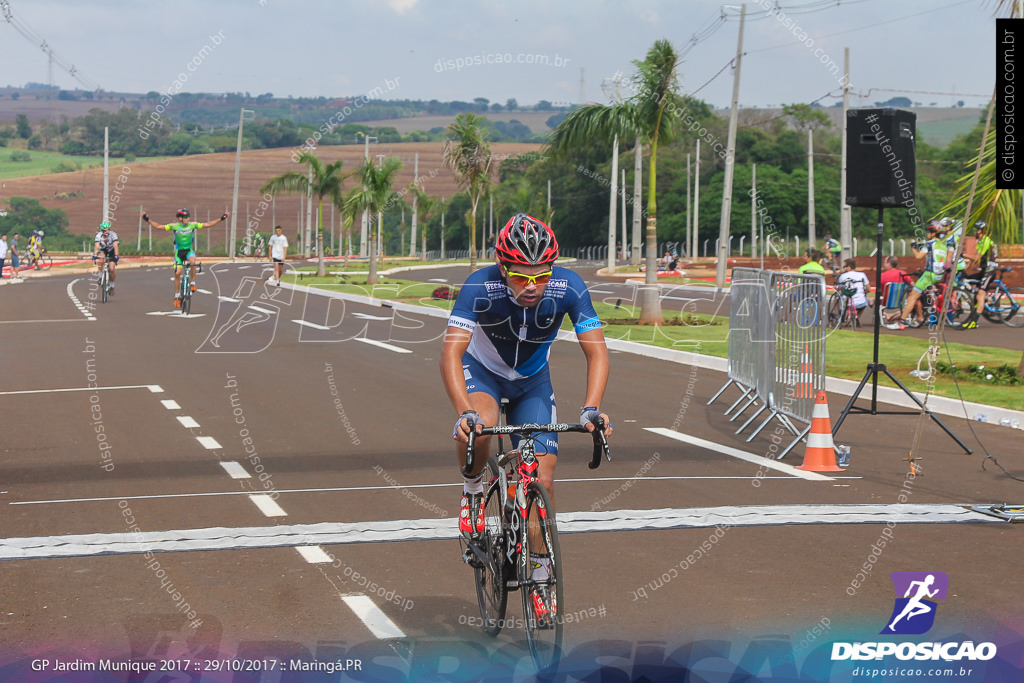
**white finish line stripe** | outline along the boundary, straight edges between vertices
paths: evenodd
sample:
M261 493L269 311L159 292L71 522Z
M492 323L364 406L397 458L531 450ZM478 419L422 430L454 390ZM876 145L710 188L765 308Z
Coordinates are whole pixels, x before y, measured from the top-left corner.
M296 549L301 556L310 564L318 564L333 563L332 558L323 549L318 546L297 546Z
M357 543L450 540L458 537L457 520L435 518L351 523L334 522L260 527L195 529L136 533L126 532L0 539L0 560L8 560L169 552L271 548ZM697 528L709 528L721 524L733 526L762 526L807 524L954 523L1007 523L999 518L972 511L969 504L879 504L875 505L821 505L725 506L709 508L561 512L557 518L560 533Z
M372 345L398 353L412 353L411 350L406 349L383 342L366 338L356 338L355 341L357 341Z
M233 479L244 479L251 478L251 475L246 471L242 465L235 461L223 461L219 463L222 467L229 475Z
M186 428L196 428L200 427L199 423L190 416L177 416L177 420Z
M301 326L304 326L320 330L328 330L332 328L326 326L310 322L303 320L293 320L291 321Z
M341 595L343 600L362 621L367 628L379 639L404 638L405 634L377 607L369 597L361 594Z
M200 436L196 438L203 447L209 450L214 450L222 448L220 444L213 437L205 436Z
M266 517L281 517L288 515L276 502L272 497L266 494L253 494L249 496L252 501Z
M829 477L819 473L801 470L771 458L749 453L741 450L666 428L644 428L648 431L743 460L767 469L771 469L812 481L833 481L834 477Z
M172 400L161 400L161 404L168 410L176 410L180 409L180 405L176 401Z

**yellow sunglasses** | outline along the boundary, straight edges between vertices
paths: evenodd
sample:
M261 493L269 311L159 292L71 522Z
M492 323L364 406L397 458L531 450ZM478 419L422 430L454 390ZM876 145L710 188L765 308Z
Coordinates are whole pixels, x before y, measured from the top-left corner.
M507 278L512 282L523 287L533 284L542 285L547 283L550 279L552 274L552 270L548 270L544 272L534 275L528 275L515 272L505 268Z

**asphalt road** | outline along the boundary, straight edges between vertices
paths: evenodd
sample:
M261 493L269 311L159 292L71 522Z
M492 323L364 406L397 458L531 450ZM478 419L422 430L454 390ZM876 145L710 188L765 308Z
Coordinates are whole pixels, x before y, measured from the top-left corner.
M122 269L116 295L105 305L84 275L58 275L0 288L0 507L0 680L84 680L59 669L77 662L190 662L165 680L528 680L531 662L515 627L492 639L477 629L475 595L455 535L460 485L449 435L454 416L442 389L437 366L444 319L268 286L258 266L223 264L203 272L191 317L172 313L169 268ZM588 471L589 441L566 434L558 469L557 502L565 575L566 654L561 670L581 677L602 668L606 680L675 680L687 668L700 680L727 680L734 673L770 680L853 680L858 661L830 661L832 643L881 640L994 642L999 653L987 661L911 662L915 667L972 668L971 673L934 680L1019 680L1024 629L1019 528L969 509L971 505L1022 501L1024 488L983 456L973 433L1008 472L1024 477L1019 432L993 425L946 421L977 453L968 457L934 425L923 424L923 476L908 477L906 457L919 417L851 415L842 438L853 447L850 469L820 476L797 469L798 453L779 463L764 457L780 430L768 429L747 445L722 413L735 393L706 406L726 378L706 368L615 352L605 408L614 420L613 461ZM890 572L944 573L950 579L927 635L881 636L897 599ZM584 357L573 341L552 347L553 378L562 417L574 416L583 392ZM322 663L353 660L348 669L320 679L284 667L291 659ZM522 616L518 594L511 594L509 617ZM830 397L834 417L847 397ZM870 666L906 665L891 656Z

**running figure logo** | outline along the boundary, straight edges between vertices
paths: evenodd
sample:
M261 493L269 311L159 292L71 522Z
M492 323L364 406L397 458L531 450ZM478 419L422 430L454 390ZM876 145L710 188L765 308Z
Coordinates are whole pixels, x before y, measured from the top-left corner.
M879 633L884 634L918 635L925 633L932 628L937 608L937 600L945 600L949 584L949 577L943 572L936 571L924 572L911 572L894 572L890 574L896 594L895 604L887 626Z

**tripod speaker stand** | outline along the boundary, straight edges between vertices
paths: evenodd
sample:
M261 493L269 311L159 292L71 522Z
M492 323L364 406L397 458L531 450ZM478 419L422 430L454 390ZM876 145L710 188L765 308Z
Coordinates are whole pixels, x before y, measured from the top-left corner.
M878 411L877 398L878 374L883 373L910 398L968 454L973 452L958 437L879 361L879 351L883 222L884 207L907 207L901 199L908 196L912 207L916 175L914 139L915 113L893 109L852 109L847 112L847 140L846 151L849 174L845 202L852 206L876 207L878 211L876 242L875 314L873 333L873 361L869 363L864 376L834 425L833 436L837 433L849 413L855 411L873 414L920 414L912 411ZM866 409L854 405L870 378L872 384L871 407Z

